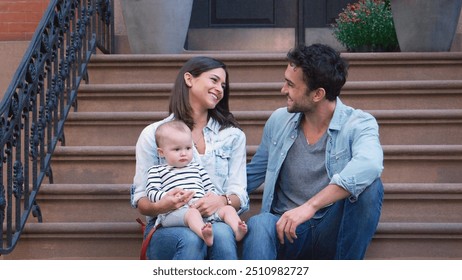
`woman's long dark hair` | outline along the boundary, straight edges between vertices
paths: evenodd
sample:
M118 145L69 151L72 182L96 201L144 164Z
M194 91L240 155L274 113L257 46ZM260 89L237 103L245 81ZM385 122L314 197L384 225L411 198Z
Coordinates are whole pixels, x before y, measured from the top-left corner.
M184 78L184 73L189 73L194 77L198 77L203 73L213 69L222 68L226 74L225 86L223 90L223 97L214 109L208 109L208 118L214 118L221 126L220 130L229 127L234 127L241 128L229 109L229 75L225 64L218 60L208 57L200 56L191 58L183 65L178 74L171 92L169 108L169 114L173 113L175 118L181 120L186 123L191 130L194 128L194 121L192 117L192 109L189 100L189 88L186 84Z

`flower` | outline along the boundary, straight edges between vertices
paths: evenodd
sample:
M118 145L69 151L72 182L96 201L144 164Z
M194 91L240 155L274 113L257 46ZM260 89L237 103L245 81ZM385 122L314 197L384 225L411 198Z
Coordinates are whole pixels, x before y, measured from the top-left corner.
M352 4L348 4L346 8L338 15L333 26L333 34L338 41L350 51L356 51L365 48L372 50L394 51L398 49L398 42L394 25L390 4L390 0L361 0Z

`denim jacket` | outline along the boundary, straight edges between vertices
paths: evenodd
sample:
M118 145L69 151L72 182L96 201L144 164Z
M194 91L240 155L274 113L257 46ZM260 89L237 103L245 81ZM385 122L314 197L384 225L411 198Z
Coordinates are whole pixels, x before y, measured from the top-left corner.
M246 211L248 208L249 199L246 190L246 137L242 130L233 127L220 130L220 124L211 118L204 130L204 134L206 145L206 150L204 155L200 155L194 147L194 161L200 163L208 173L218 193L225 194L234 194L239 197L241 206L239 213ZM173 115L170 116L158 122L152 124L144 128L139 137L136 146L136 170L132 187L131 188L131 205L136 209L139 198L145 197L146 181L146 172L151 166L165 163L165 159L159 156L157 152L157 147L155 139L155 131L159 125L173 119Z
M382 174L383 166L383 151L380 143L378 125L374 117L368 113L345 105L337 97L335 110L327 132L328 136L326 147L325 165L331 184L339 185L350 193L350 200L355 201L363 190ZM265 125L261 143L247 168L247 175L248 193L252 192L264 182L264 191L261 212L269 212L273 201L276 182L283 163L290 148L299 134L299 124L303 114L299 113L289 113L286 108L280 108L273 113Z

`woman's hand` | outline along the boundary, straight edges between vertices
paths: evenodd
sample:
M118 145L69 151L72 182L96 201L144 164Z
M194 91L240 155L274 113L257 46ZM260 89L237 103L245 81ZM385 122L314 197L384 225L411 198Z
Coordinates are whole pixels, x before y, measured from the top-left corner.
M198 209L202 216L205 217L211 216L214 213L220 208L224 206L224 202L223 197L218 195L214 193L207 193L205 196L199 199L193 204L192 203L191 207Z

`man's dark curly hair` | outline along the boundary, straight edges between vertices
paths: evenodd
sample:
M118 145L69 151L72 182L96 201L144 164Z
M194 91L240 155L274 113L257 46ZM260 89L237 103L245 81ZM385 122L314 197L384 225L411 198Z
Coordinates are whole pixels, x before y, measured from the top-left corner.
M341 57L339 53L329 46L321 44L315 44L308 46L300 45L288 52L287 59L293 67L300 67L303 71L304 79L309 89L312 90L323 87L326 92L326 99L333 101L340 95L341 88L342 88L346 81L348 73L348 62Z

